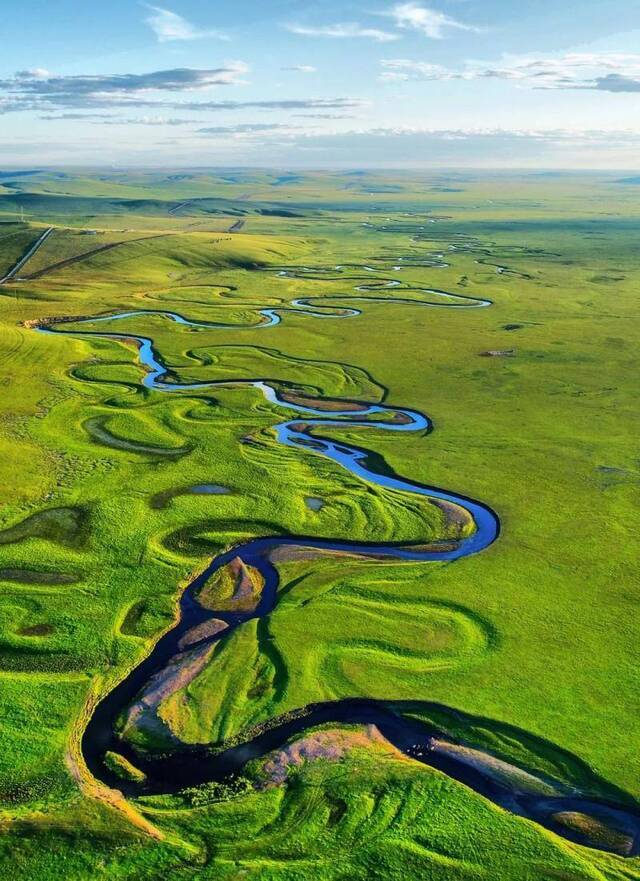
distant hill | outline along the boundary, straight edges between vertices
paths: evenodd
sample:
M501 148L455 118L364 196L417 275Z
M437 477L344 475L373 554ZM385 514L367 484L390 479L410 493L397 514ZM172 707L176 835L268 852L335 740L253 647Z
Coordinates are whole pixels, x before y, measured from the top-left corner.
M33 170L22 170L4 171L0 171L0 180L11 179L9 178L25 177L40 174L41 172L38 168Z
M46 217L60 216L64 217L79 216L89 218L105 215L126 215L132 213L151 216L170 215L177 209L183 206L174 200L148 199L116 199L108 197L19 192L0 195L0 213L18 211L22 209L30 214ZM300 211L274 203L262 202L241 203L237 200L207 197L199 199L191 199L183 205L188 208L188 215L216 215L233 216L262 215L288 217L304 216Z

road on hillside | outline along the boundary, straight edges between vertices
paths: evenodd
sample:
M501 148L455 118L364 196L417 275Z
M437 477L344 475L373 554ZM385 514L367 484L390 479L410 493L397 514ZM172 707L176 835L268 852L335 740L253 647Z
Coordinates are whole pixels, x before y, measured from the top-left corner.
M15 278L17 274L25 265L43 244L53 231L54 227L48 227L31 247L5 276L0 279L0 286Z
M168 214L173 215L177 213L181 209L189 205L192 200L187 200L176 205L169 209L168 210Z

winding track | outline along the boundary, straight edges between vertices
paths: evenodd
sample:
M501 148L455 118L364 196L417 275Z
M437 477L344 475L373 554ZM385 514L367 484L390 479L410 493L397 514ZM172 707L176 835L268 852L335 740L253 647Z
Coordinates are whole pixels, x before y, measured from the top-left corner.
M345 427L404 432L431 430L430 419L417 411L372 403L356 411L352 403L342 401L343 409L330 410L284 399L287 383L262 380L241 380L186 383L174 382L149 337L122 333L58 329L54 323L42 323L41 332L135 341L146 372L142 382L147 388L173 393L253 386L271 403L299 415L274 425L277 442L331 459L364 481L429 498L446 500L465 509L476 526L471 534L454 542L413 545L361 543L300 536L255 538L216 557L202 574L191 582L180 597L180 620L155 646L150 655L97 705L83 734L82 749L89 770L98 778L130 795L170 792L211 780L219 780L242 769L248 761L285 744L290 737L324 722L375 724L388 741L415 760L439 769L512 812L531 819L569 839L583 841L580 835L558 821L559 816L578 812L624 832L628 844L621 850L603 843L590 844L628 856L640 852L640 814L632 808L585 795L561 782L535 779L535 784L545 783L546 791L523 781L523 770L502 762L512 776L506 781L496 774L489 754L478 751L474 761L450 748L453 742L440 730L402 714L402 709L391 701L354 699L311 705L271 721L259 731L247 732L244 743L221 750L185 747L161 756L140 755L114 733L118 717L181 650L180 643L186 632L212 618L223 619L229 627L221 634L191 643L189 651L224 637L251 618L267 616L277 603L278 573L270 558L275 549L287 546L351 553L357 556L422 561L453 561L482 551L499 536L499 521L495 513L482 503L399 477L363 449L316 435L317 430ZM252 612L244 613L207 610L197 600L199 590L213 574L236 558L259 571L265 581L258 607ZM250 327L265 328L279 324L282 312L297 312L318 318L356 316L360 310L339 310L332 315L301 297L286 307L257 310L263 320ZM117 320L138 316L159 315L180 324L212 328L245 326L192 321L174 312L142 310L75 320L75 324ZM446 304L372 296L352 299L403 302L426 306L488 306L491 302L436 290L404 287L450 299ZM124 782L105 766L104 757L109 749L121 753L145 773L145 783ZM277 269L284 278L305 277L314 270L306 267ZM391 278L372 284L358 284L359 291L398 286ZM351 297L336 295L333 299L342 301Z

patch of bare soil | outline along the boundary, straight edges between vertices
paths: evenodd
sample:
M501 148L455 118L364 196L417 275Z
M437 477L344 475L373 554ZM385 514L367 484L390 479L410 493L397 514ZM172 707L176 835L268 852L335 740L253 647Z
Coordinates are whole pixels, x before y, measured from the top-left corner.
M430 744L431 750L436 753L453 757L470 767L481 771L503 785L509 786L515 790L550 796L561 794L558 788L542 778L521 769L501 759L480 750L434 738Z
M387 753L403 760L407 758L386 740L375 725L371 724L359 730L333 729L314 732L271 754L266 761L262 769L267 787L285 783L290 770L311 761L322 759L338 762L355 748L369 748L373 746L382 747Z
M157 711L160 704L174 693L187 687L199 674L207 664L215 648L215 644L206 644L174 656L164 669L153 675L140 695L127 711L125 725L125 729L135 725L150 730L156 729L158 725Z
M228 628L229 625L224 621L216 618L212 618L192 628L185 633L178 644L181 651L196 643L216 635Z
M351 401L345 401L338 399L327 399L308 397L301 394L290 391L284 391L279 394L280 400L297 405L328 411L345 411L361 412L367 410L369 405L362 403Z
M472 525L473 519L467 510L447 500L434 498L430 500L433 505L441 510L445 517L447 528L455 530L459 536L465 529Z

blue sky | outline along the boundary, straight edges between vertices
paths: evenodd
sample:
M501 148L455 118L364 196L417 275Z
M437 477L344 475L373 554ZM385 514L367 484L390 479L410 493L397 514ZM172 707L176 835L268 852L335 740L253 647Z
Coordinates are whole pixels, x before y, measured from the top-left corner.
M3 52L0 61L0 163L6 165L276 165L290 167L488 167L639 168L640 159L640 8L635 0L563 2L555 0L441 0L363 0L359 2L280 0L221 0L211 3L177 0L158 4L112 0L104 4L81 4L74 0L33 0L28 4L0 0L12 9L3 19Z

